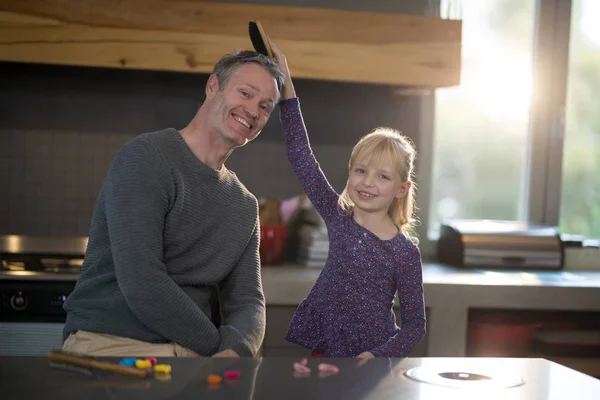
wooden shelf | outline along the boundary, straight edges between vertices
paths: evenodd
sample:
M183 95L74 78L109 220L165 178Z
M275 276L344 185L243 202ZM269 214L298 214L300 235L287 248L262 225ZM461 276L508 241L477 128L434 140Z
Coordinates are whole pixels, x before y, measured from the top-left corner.
M226 52L252 47L248 35L248 21L259 19L267 32L287 55L293 76L300 78L355 82L364 82L430 88L459 85L460 79L462 22L428 17L394 14L266 5L196 1L146 0L0 0L0 61L7 61L105 67L210 73L215 62Z

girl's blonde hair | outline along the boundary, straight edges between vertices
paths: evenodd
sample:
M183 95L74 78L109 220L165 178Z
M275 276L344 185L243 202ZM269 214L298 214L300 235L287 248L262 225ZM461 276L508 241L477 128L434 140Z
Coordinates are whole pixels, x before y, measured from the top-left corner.
M388 160L392 162L403 182L411 182L410 187L405 196L401 198L395 198L388 209L388 213L392 220L413 242L418 243L415 230L416 221L416 186L414 180L414 161L416 157L416 151L411 140L394 129L386 127L377 127L358 141L351 152L350 166L354 165L357 161ZM354 208L354 204L350 198L347 185L339 199L338 206L343 212L351 214Z

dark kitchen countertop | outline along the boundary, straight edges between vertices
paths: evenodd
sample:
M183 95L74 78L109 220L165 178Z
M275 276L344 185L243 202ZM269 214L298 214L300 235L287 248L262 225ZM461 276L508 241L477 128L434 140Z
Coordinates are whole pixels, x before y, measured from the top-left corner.
M170 380L162 381L152 377L146 379L115 375L102 371L94 371L91 375L50 367L45 357L0 357L0 385L3 399L47 398L52 399L161 399L165 398L192 399L290 399L314 400L321 399L402 399L406 400L473 399L524 399L531 400L568 399L575 393L578 400L598 399L600 395L600 380L596 379L543 359L428 358L388 359L371 359L360 367L357 359L310 359L311 375L304 378L294 377L292 363L299 360L288 358L261 358L223 359L201 358L161 358L158 362L172 365L173 369ZM525 383L510 388L494 387L496 381L471 381L472 387L447 387L414 381L404 375L404 371L417 366L427 366L435 372L467 372L494 375L488 371L511 373L523 379ZM209 373L219 374L230 369L240 370L240 378L232 383L224 382L216 387L210 387L205 381ZM322 378L318 376L317 365L320 361L335 364L341 371L337 374Z

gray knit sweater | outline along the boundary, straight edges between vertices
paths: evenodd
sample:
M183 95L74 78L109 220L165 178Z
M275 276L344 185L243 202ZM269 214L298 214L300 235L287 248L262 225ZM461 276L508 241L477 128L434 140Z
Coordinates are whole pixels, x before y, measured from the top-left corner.
M155 343L175 342L207 357L223 349L232 349L242 356L255 355L264 337L265 323L265 305L260 275L258 206L256 198L243 186L234 173L224 167L218 172L199 162L176 129L168 129L141 135L132 140L116 155L100 193L92 220L88 246L81 275L64 307L68 314L63 338L78 330L105 333ZM218 292L220 315L215 315L215 297ZM218 328L213 321L222 320Z

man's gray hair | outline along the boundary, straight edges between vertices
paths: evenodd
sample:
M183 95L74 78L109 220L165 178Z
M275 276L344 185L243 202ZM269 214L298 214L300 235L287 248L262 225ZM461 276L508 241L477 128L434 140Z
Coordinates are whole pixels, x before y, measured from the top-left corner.
M219 90L225 87L230 77L239 67L248 63L252 63L260 65L268 71L276 81L278 90L281 93L284 81L284 74L277 63L272 59L257 52L249 50L243 50L227 54L220 59L214 67L212 74L217 76L219 84Z

